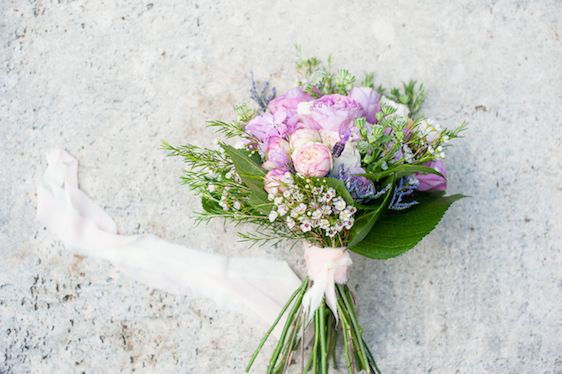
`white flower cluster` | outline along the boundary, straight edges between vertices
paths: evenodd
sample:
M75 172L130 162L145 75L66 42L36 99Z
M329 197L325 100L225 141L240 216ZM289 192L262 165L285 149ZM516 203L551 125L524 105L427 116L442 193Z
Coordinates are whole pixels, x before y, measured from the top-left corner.
M234 194L230 193L231 187L226 185L222 190L221 197L218 204L222 207L224 211L233 210L241 210L241 201L237 200ZM241 183L241 179L233 167L225 174L225 178L235 181L237 183ZM211 183L206 187L210 193L215 193L217 190L217 186Z
M431 119L427 119L422 121L417 128L418 133L422 139L426 141L428 145L428 152L436 157L436 158L441 159L445 158L445 153L443 147L439 144L441 140L444 144L449 140L447 135L442 135L443 130L440 125L435 123Z
M279 219L283 219L285 223L290 230L299 230L306 233L316 229L322 230L323 234L331 238L335 236L344 229L349 231L354 223L354 215L357 210L354 206L348 206L344 199L337 195L334 188L323 186L313 186L308 178L304 187L300 187L291 181L285 185L286 187L282 193L278 195L269 194L268 199L273 202L273 207L269 215L269 220L273 222Z
M218 204L222 207L224 211L232 210L240 210L241 206L241 202L235 199L229 194L230 188L231 187L227 186L223 189L221 197ZM209 191L212 192L216 189L214 185L209 185Z

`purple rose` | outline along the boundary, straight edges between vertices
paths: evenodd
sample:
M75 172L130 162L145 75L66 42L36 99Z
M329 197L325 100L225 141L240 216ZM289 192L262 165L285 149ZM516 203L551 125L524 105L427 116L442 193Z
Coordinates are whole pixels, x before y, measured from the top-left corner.
M298 104L312 100L312 98L299 87L290 90L283 95L277 97L268 104L267 110L274 115L281 112L286 115L285 121L287 135L292 134L299 126L302 127L297 112L297 108Z
M447 176L443 162L440 160L435 160L425 164L424 166L433 168L442 174L446 178L433 174L425 174L417 173L416 176L419 182L417 189L420 191L442 191L446 190L447 184Z
M376 123L377 121L376 114L381 111L380 97L377 92L373 89L368 87L354 87L351 91L349 95L350 97L359 103L363 111L362 115L366 118L367 122L372 123Z
M266 162L262 166L267 170L279 169L281 168L285 169L289 166L290 162L290 155L289 157L290 148L289 143L285 140L279 137L271 137L269 141L265 150L265 154Z
M313 98L303 91L301 87L297 87L290 90L286 93L276 98L269 103L267 108L271 113L275 113L280 109L284 109L289 112L296 113L298 104L302 102L311 101Z
M358 102L347 96L334 94L324 96L311 102L308 108L303 108L299 107L299 113L307 126L315 130L337 132L344 143L349 139L357 138L358 134L358 130L354 125L355 118L362 116L363 110L361 106Z

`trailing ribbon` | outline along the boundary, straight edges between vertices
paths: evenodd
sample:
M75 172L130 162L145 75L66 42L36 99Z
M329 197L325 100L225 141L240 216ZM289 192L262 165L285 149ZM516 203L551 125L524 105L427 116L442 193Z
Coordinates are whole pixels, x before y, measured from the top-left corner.
M304 255L307 267L308 274L313 283L312 287L308 289L303 298L303 305L309 318L312 318L314 312L320 305L324 296L326 303L338 321L337 305L337 301L335 289L335 283L342 284L347 283L348 278L347 271L352 262L348 252L345 247L333 248L323 248L305 244Z
M286 301L301 282L285 261L257 258L231 258L169 243L153 235L119 235L114 221L78 188L77 177L77 160L63 150L55 150L47 153L48 167L38 187L38 206L37 213L39 221L62 240L68 249L80 254L109 260L123 273L148 286L179 294L191 291L215 301L220 306L246 314L250 312L268 323L273 322Z

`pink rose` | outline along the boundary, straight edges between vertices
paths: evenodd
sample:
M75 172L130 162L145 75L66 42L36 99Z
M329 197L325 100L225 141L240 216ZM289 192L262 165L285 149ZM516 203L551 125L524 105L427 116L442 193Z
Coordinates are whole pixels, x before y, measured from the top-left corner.
M447 176L445 168L443 162L440 160L434 160L423 165L425 166L433 168L442 174L445 178L439 176L434 174L425 174L417 173L416 176L419 182L418 189L420 191L442 191L446 190L447 186Z
M289 155L290 149L289 143L285 140L279 137L270 138L266 148L265 153L266 162L262 165L266 170L270 170L282 168L287 168L290 163L290 159Z
M275 169L270 171L265 175L264 180L264 189L270 194L276 195L276 194L284 192L286 188L286 183L282 180L284 180L284 175L289 172L285 169Z
M376 115L381 109L380 101L380 97L377 92L373 89L368 87L354 87L351 91L349 95L350 97L359 103L363 110L362 115L366 118L367 122L372 123L377 123Z
M332 167L332 158L330 149L325 145L318 143L313 143L301 147L297 151L293 153L293 159L295 170L300 174L304 176L318 177L322 177L328 174L328 173Z
M343 142L347 141L350 137L355 139L358 135L358 131L354 125L355 118L362 116L363 110L361 106L358 102L347 96L334 94L324 96L316 100L312 101L310 107L300 111L304 123L311 129L337 132Z
M303 128L305 129L297 129L290 137L289 142L290 140L290 145L293 151L297 150L301 147L308 144L313 143L320 142L321 140L319 132L315 130L309 129Z

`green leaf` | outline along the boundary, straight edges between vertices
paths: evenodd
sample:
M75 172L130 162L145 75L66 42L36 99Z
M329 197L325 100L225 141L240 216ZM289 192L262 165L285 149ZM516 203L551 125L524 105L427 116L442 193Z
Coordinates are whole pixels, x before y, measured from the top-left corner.
M390 179L391 188L387 192L383 201L376 209L369 211L369 212L358 217L355 222L350 231L350 241L347 247L351 247L361 242L369 233L379 218L387 208L395 189L395 178L393 175Z
M401 212L395 212L384 215L373 227L363 240L350 246L350 250L367 257L374 259L386 259L398 256L413 248L419 241L433 230L440 221L447 210L454 202L466 196L459 194L447 196L438 193L436 194L426 194L419 199L423 202L411 208Z
M402 164L397 166L381 172L375 173L368 173L362 175L370 179L377 181L384 177L394 174L396 174L396 177L399 178L416 173L434 174L445 178L439 171L433 168L420 165Z
M222 209L219 204L215 201L205 197L201 197L201 203L203 210L209 213L221 213Z
M256 206L256 210L264 214L268 214L271 209L271 205L267 199L267 194L264 188L264 182L265 172L260 165L256 163L246 151L237 149L229 145L221 144L225 152L232 161L238 174L243 182L251 191L250 201Z
M221 145L228 156L232 161L237 172L245 185L251 189L256 189L257 191L265 193L264 189L264 182L265 172L245 151L237 149L229 145L223 144Z

